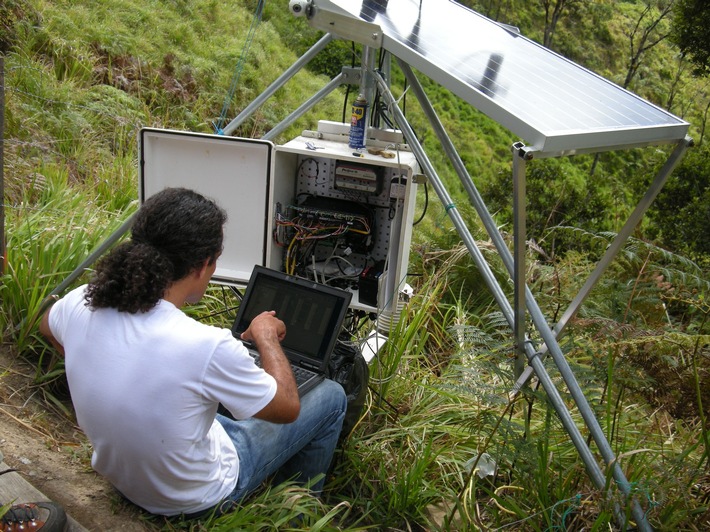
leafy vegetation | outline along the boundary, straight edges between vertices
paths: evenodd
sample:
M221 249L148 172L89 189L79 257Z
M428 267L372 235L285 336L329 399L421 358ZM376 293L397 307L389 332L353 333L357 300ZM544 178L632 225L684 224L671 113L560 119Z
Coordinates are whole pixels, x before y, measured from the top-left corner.
M650 236L663 235L665 240L676 242L678 250L699 261L707 260L710 255L710 235L707 230L707 223L710 218L710 167L710 148L704 144L689 152L673 175L666 184L651 209L650 216L653 223L649 229Z
M677 43L683 53L689 55L695 67L696 74L710 74L710 12L701 0L679 0L674 20L673 40Z
M233 117L319 37L277 2L265 7L245 60L241 60L258 2L229 5L214 0L176 1L77 1L11 0L0 7L1 48L5 53L5 210L8 235L0 320L4 344L37 365L36 378L59 403L68 399L62 392L63 366L36 332L43 300L136 209L136 133L142 125L211 132L224 116ZM288 484L265 489L233 514L201 523L149 520L159 529L452 529L501 528L535 530L615 527L614 507L630 508L617 489L604 494L590 482L573 445L536 380L511 398L515 352L511 332L441 206L431 199L422 222L416 226L411 268L415 294L371 368L371 391L365 415L340 451L323 502ZM708 257L708 157L703 135L709 98L705 82L693 77L666 40L641 57L628 88L687 119L698 144L671 178L651 212L572 321L559 341L651 525L660 529L700 530L710 525L710 355ZM668 153L664 147L533 162L529 172L531 238L528 283L550 321L559 319ZM469 2L479 12L519 26L524 33L620 84L628 78L630 36L647 4L632 1L570 2L553 31L537 3L517 2ZM510 134L430 81L425 88L507 239L510 229ZM242 136L261 136L324 84L344 64L357 62L359 50L348 43L331 43L323 54L236 132ZM505 290L507 274L416 106L409 104L406 112ZM201 304L189 310L198 318L227 326L231 316L220 311L235 304L215 286ZM319 119L342 120L343 92L334 94L283 134L284 141ZM393 72L393 91L403 92L400 73ZM552 360L544 361L555 381L560 379Z

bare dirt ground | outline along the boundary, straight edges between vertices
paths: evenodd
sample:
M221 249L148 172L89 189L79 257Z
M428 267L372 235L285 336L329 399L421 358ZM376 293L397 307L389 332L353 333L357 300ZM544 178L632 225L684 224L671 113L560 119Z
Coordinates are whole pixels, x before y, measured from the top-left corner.
M146 521L144 513L134 506L124 501L112 486L92 471L90 465L90 448L84 435L72 420L58 407L47 403L46 398L40 389L33 385L34 367L13 356L5 346L0 346L0 451L6 464L19 472L26 480L50 499L62 504L73 519L90 531L154 531L159 528L158 524ZM0 501L1 505L10 501Z

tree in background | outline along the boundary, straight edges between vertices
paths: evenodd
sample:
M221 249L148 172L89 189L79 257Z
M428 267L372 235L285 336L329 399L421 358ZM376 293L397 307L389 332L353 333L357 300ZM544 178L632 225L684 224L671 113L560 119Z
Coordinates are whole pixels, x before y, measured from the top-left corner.
M657 45L670 35L662 27L661 22L671 15L675 0L672 0L655 6L653 2L648 2L637 20L635 25L627 35L629 38L629 47L630 51L627 72L625 80L622 86L629 89L629 87L639 68L646 52Z
M579 2L579 0L542 0L542 4L545 12L545 22L543 44L546 48L551 48L552 42L557 24L566 9L568 10L574 8L574 4Z
M705 76L710 74L710 3L706 0L678 0L674 9L672 40L677 44L683 54L688 57L695 67L694 73L699 76Z
M485 0L481 1L459 0L458 3L477 11L489 18L501 22L506 22L509 13L514 12L515 8L512 1L500 0Z
M674 251L686 254L693 258L702 262L710 256L710 233L708 229L708 220L710 220L710 145L704 144L689 151L657 197L649 212L653 224L649 231L656 234L651 236L660 237L662 244Z

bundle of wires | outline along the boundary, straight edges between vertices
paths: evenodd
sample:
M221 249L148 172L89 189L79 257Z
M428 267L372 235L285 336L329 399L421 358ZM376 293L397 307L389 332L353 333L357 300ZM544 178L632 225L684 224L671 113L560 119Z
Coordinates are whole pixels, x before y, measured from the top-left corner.
M300 267L305 267L309 259L314 260L316 244L325 240L332 240L334 248L336 240L348 233L353 233L365 236L371 235L370 221L364 216L354 215L342 220L337 220L333 218L321 219L312 215L305 216L300 214L290 219L278 215L276 220L277 234L284 228L290 229L293 233L288 244L285 259L285 271L290 274L295 274Z

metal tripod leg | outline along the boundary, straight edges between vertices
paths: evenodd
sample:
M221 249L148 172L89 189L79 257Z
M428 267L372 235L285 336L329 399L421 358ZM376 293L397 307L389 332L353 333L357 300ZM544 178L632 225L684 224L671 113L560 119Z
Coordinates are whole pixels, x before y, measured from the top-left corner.
M280 88L288 82L304 66L334 38L330 33L327 33L315 44L278 78L264 91L255 99L223 129L222 134L229 135L247 119L252 114L270 97Z
M55 288L41 304L39 310L34 319L38 316L42 316L53 302L55 297L62 293L99 258L129 230L133 222L134 213L115 231L92 252L80 265L76 267L62 283ZM25 323L26 318L16 327L19 328Z
M348 78L343 72L332 80L324 87L300 106L293 112L274 127L262 137L265 140L271 140L275 138L296 120L343 83L346 83Z
M516 320L511 306L494 277L485 259L475 243L459 213L453 206L450 198L400 109L384 81L377 79L379 87L398 123L418 159L423 166L442 203L447 206L447 211L498 304L512 328ZM526 302L533 321L548 347L598 447L620 488L625 495L630 495L630 485L617 462L616 458L559 347L531 293L526 287ZM603 489L606 485L606 477L591 452L541 361L530 342L525 341L523 347L550 400L585 464L588 473L598 488ZM650 530L643 511L637 501L632 501L632 512L641 530ZM415 93L424 106L431 107L421 87L412 73L411 85ZM411 69L404 62L399 61L400 66L411 73ZM623 514L617 510L617 518L623 525Z

